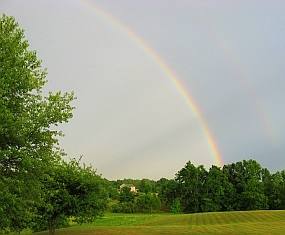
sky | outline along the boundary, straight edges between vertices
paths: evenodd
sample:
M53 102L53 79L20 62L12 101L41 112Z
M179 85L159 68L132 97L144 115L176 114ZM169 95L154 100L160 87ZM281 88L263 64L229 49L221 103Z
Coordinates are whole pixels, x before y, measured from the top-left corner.
M178 0L137 1L129 0L0 0L0 13L14 16L23 28L32 49L36 50L48 72L48 84L46 90L74 91L76 96L74 116L70 122L61 127L66 136L60 141L69 158L83 156L83 161L97 169L98 173L109 179L130 178L145 178L158 179L162 177L173 178L176 172L188 161L209 167L213 164L225 164L251 158L255 159L263 165L273 171L285 169L285 113L284 108L285 92L285 14L285 2L280 0L238 0ZM209 142L214 143L223 161L218 161ZM176 75L174 80L184 87L178 88L169 74Z

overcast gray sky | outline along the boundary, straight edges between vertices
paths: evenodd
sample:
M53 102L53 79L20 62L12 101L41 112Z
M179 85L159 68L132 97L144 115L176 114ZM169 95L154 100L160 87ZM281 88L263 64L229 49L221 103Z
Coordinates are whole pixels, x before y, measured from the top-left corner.
M61 142L69 156L84 155L83 161L91 164L107 178L149 178L172 177L189 159L196 164L212 165L215 160L200 123L195 114L185 102L181 94L162 70L158 63L133 40L124 28L127 27L148 44L169 66L177 75L199 107L219 148L225 163L251 158L258 160L262 165L272 170L285 169L285 92L285 1L247 0L202 0L147 0L143 1L125 0L24 0L0 0L0 12L14 16L24 29L32 48L37 50L38 54L48 71L48 90L74 90L77 97L75 114L70 123L62 127L66 135ZM113 20L102 15L98 8L112 16ZM113 22L115 18L123 27Z

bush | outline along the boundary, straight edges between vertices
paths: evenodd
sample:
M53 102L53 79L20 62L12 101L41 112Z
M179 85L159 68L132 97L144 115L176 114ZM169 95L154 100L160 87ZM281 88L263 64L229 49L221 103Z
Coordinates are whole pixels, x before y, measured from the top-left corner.
M141 194L137 197L135 201L137 212L142 212L153 213L151 212L156 211L160 210L161 204L160 200L157 196L156 194L151 193L147 193L145 194Z
M132 213L136 212L136 208L135 203L131 202L123 202L115 204L112 207L112 212L117 213Z

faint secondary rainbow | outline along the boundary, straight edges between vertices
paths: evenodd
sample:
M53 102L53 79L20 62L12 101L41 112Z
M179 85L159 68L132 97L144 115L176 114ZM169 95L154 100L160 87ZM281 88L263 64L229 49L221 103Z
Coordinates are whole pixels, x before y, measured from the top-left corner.
M156 52L155 50L150 47L147 43L124 24L107 12L106 12L100 8L94 3L87 0L80 0L96 11L96 13L107 20L115 26L118 27L126 33L127 33L130 38L149 56L150 56L163 72L171 81L174 85L183 98L186 103L191 109L196 116L201 126L209 146L209 150L213 155L215 160L215 164L219 166L223 166L223 160L217 144L208 126L206 121L191 95L187 90L183 84L179 79L175 73L166 63Z
M258 94L255 90L247 77L249 76L246 68L246 64L242 63L242 61L235 52L233 47L231 46L229 41L227 41L225 35L220 31L214 26L213 21L209 21L207 30L209 34L209 36L216 44L225 54L227 58L231 63L236 69L236 71L239 75L237 80L250 98L252 105L256 112L263 129L269 140L272 144L276 144L277 137L273 126L270 117L270 113L266 111L260 102L260 98Z

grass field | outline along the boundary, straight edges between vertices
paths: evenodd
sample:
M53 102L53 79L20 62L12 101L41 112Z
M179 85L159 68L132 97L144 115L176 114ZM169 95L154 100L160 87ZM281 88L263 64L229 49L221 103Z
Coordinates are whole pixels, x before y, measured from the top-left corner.
M161 234L165 235L184 234L252 234L285 234L285 211L253 211L249 212L237 212L203 213L182 215L160 214L154 214L150 215L142 214L108 214L103 217L92 224L86 224L79 226L78 225L63 229L58 230L56 234L61 235L134 235L154 235ZM37 234L45 235L48 233L42 232Z

